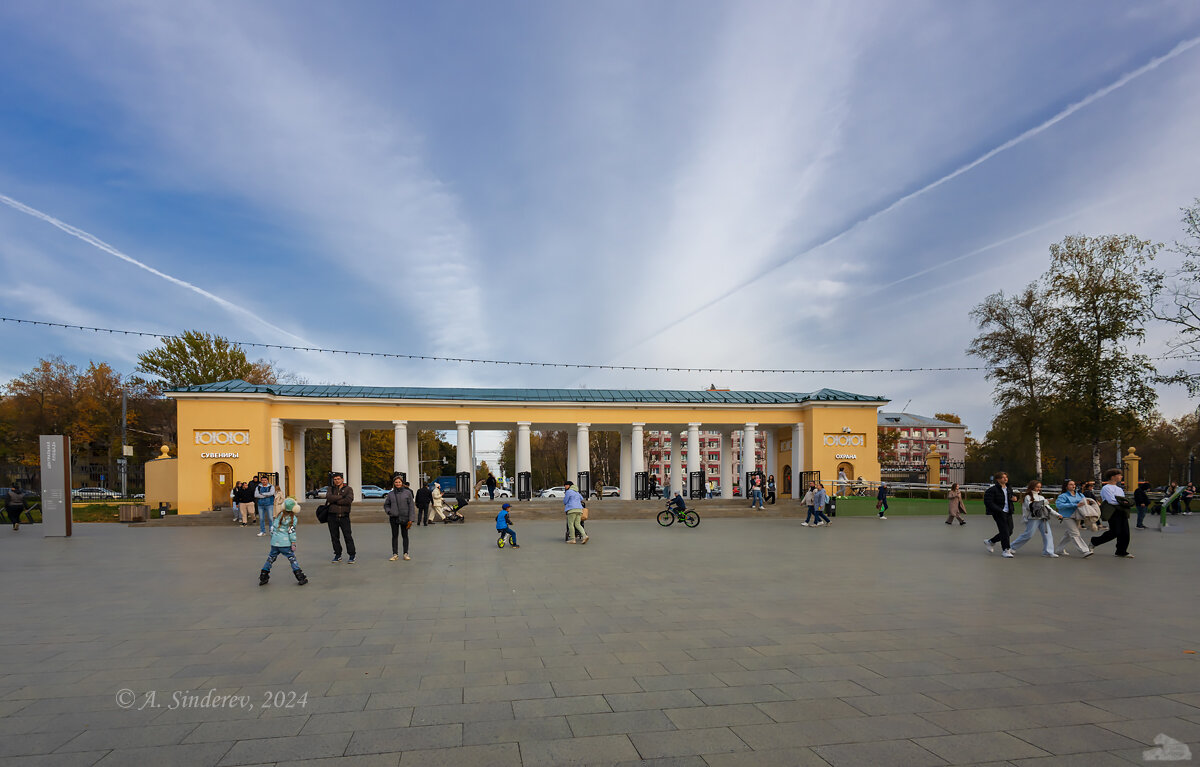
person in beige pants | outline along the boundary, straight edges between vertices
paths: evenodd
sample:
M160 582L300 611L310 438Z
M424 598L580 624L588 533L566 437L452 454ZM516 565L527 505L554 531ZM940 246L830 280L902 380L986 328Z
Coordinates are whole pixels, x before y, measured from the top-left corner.
M1070 555L1066 550L1069 543L1073 542L1085 558L1091 556L1093 552L1089 546L1083 540L1075 513L1079 504L1084 501L1085 497L1077 491L1075 480L1067 480L1061 493L1056 497L1055 506L1061 516L1064 527L1064 534L1055 549L1055 553L1062 555Z
M960 525L965 525L965 520L963 516L965 513L965 505L962 498L962 494L957 483L953 483L948 493L949 515L944 524L951 525L953 520L957 519Z

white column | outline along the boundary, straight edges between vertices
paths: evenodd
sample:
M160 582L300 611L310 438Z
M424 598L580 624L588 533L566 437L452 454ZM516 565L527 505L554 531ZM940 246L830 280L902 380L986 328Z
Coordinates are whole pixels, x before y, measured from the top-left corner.
M779 479L778 474L776 439L776 431L774 427L770 427L765 432L765 473L769 476L776 476L777 483Z
M619 496L620 500L631 500L633 496L633 484L632 435L630 429L622 429L620 433L620 476L618 484L620 489Z
M345 422L339 419L331 419L330 423L331 441L331 472L340 473L345 477L347 466L347 452Z
M692 472L703 471L702 450L700 444L700 433L699 431L701 424L697 423L689 423L687 434L688 457L687 464L687 473L689 477ZM683 486L686 490L688 486L686 479ZM707 478L705 475L704 479L706 482Z
M361 428L351 426L348 430L348 452L346 480L354 491L356 500L360 499L362 481L361 466Z
M306 443L306 427L293 427L293 447L296 469L293 479L293 495L298 501L303 502L307 490L306 483Z
M393 420L394 438L394 455L393 468L394 472L405 472L411 481L415 481L415 477L408 473L408 448L407 421L399 420Z
M470 480L473 494L477 479L477 467L478 463L475 451L475 433L473 429L469 434L470 456L470 462L471 466L470 471Z
M685 486L681 483L682 467L682 444L681 433L673 427L670 432L671 442L670 482L669 487L671 493L678 492L682 493Z
M632 444L631 448L632 456L632 472L636 473L646 471L644 448L644 423L632 423L631 434ZM632 474L630 480L632 484Z
M283 488L285 479L284 438L284 429L282 419L271 418L272 471L277 473L279 486Z
M573 482L577 481L578 462L577 449L577 429L567 429L567 479Z
M733 466L734 462L731 433L727 428L722 428L720 432L720 453L721 457L720 470L720 483L721 497L727 499L732 498L733 476Z
M805 489L800 487L801 479L801 474L804 470L803 463L804 453L803 449L804 427L803 423L795 423L792 429L792 498L799 500L803 495Z
M415 487L420 485L420 467L418 430L412 428L407 435L407 467L406 472L409 482Z
M517 422L517 439L515 459L515 468L517 473L527 472L531 472L531 422Z
M457 433L456 462L456 473L466 472L472 473L471 461L472 455L470 433L470 421L456 421Z
M577 472L581 472L590 471L590 449L589 430L590 424L586 423L579 423L577 426ZM571 479L577 479L575 476Z
M742 445L742 468L739 478L744 482L746 473L755 471L757 467L756 458L756 429L757 423L747 423L744 427ZM748 488L743 488L744 493Z

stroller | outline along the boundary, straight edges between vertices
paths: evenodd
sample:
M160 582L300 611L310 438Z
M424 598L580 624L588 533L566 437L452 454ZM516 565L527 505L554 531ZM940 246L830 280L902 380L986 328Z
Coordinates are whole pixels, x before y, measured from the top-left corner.
M443 524L456 523L465 523L465 516L458 511L468 505L468 501L464 495L460 494L455 496L457 504L453 509L444 504L441 514Z

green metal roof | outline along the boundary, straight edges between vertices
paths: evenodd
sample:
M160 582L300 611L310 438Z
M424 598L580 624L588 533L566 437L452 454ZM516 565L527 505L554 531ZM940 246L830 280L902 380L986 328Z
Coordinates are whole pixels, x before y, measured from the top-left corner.
M545 389L485 388L372 387L368 386L285 384L254 385L240 380L228 381L174 388L171 392L210 394L265 394L288 397L420 400L444 400L512 402L560 402L653 404L764 405L795 404L817 401L844 402L886 402L888 398L857 394L824 388L810 393L700 390Z

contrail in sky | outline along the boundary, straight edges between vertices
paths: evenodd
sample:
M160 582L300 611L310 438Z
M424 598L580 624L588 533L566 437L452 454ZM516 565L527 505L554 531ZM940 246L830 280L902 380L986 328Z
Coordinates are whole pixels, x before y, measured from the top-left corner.
M1063 120L1139 77L1195 47L1200 44L1200 37L1193 37L1179 43L1168 52L1127 73L1116 80L1063 109L1048 119L979 156L974 160L933 181L854 222L836 234L797 253L783 256L772 260L756 273L732 285L729 290L679 317L630 346L626 350L639 346L752 285L776 269L838 241L865 225L904 204L966 173L1002 153L1047 130Z
M95 247L173 284L191 291L216 303L226 310L250 319L275 332L306 344L306 340L273 324L245 308L207 291L195 285L160 271L122 252L91 234L13 199L0 193L0 202L14 209L45 222Z

